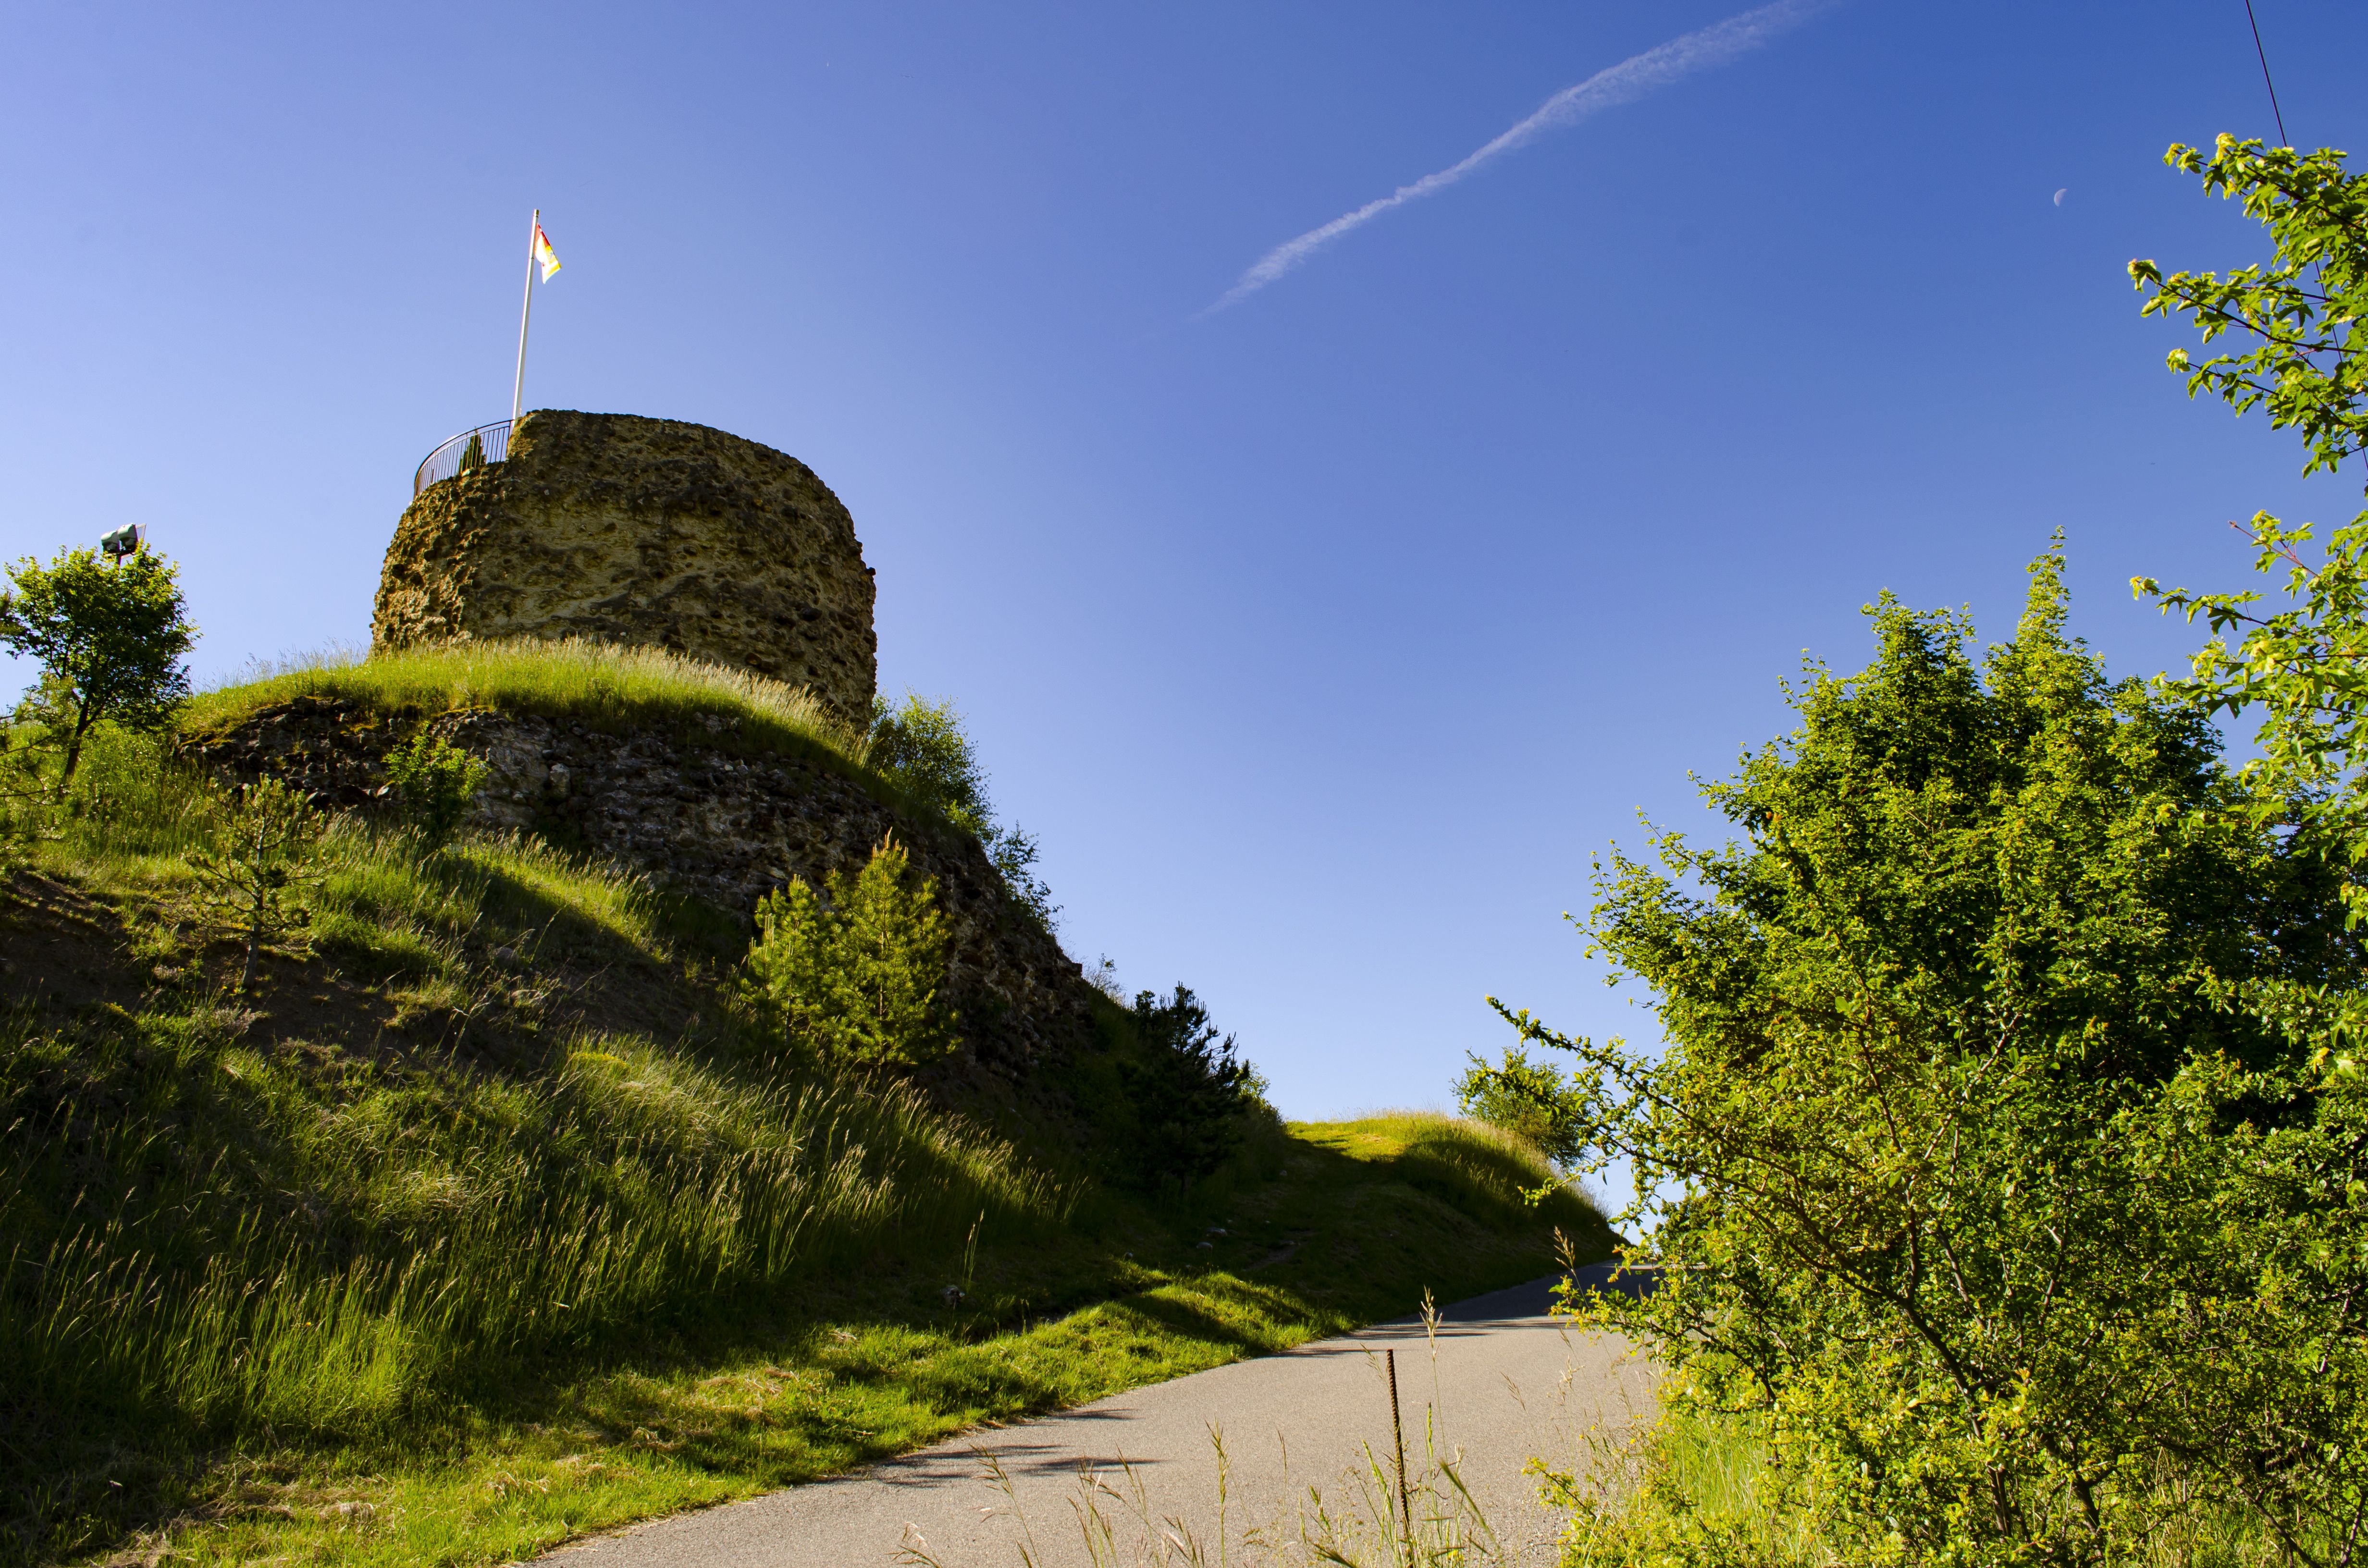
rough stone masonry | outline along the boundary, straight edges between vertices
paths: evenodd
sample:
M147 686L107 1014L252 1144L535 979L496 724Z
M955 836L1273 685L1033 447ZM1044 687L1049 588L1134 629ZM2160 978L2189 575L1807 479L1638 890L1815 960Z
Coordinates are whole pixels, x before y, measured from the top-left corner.
M643 871L658 885L695 896L746 920L760 896L797 876L820 888L831 873L856 874L882 835L893 832L936 890L953 940L944 997L955 1010L967 1060L1010 1079L1090 1036L1089 985L1053 937L1019 907L976 839L939 824L907 818L811 760L728 748L733 722L718 715L712 746L645 730L612 733L544 718L468 709L432 717L428 730L486 762L489 773L469 809L472 826L541 832ZM302 697L257 710L222 732L190 739L188 755L232 778L277 777L328 808L369 809L384 794L386 754L409 724L347 699Z
M429 485L404 512L387 553L371 628L374 649L443 640L571 636L660 648L807 687L837 716L857 728L868 724L876 687L873 579L846 506L803 462L755 442L700 425L639 416L544 410L527 415L511 436L507 460Z

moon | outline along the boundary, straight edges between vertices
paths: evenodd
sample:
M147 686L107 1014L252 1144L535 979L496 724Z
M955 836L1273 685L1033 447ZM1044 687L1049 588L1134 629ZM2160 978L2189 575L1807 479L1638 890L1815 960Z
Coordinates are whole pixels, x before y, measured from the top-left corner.
M2068 187L2063 187L2055 191L2053 198L2054 204L2059 208L2063 205Z

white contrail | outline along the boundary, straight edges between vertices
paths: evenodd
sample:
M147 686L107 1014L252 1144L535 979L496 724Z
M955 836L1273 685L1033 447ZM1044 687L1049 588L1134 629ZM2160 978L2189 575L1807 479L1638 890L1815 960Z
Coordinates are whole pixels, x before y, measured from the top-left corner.
M1221 310L1283 276L1320 249L1383 212L1444 189L1504 153L1524 145L1547 131L1634 100L1698 70L1725 62L1759 47L1841 0L1777 0L1639 53L1553 96L1535 112L1450 167L1427 176L1274 248L1247 269L1232 289L1201 313Z

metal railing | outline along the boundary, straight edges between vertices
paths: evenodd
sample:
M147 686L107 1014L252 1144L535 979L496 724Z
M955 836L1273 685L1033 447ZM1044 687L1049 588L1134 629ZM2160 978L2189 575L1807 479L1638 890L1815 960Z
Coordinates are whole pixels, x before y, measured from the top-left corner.
M415 498L430 484L469 471L505 460L513 422L506 419L457 434L431 451L416 471L414 487Z

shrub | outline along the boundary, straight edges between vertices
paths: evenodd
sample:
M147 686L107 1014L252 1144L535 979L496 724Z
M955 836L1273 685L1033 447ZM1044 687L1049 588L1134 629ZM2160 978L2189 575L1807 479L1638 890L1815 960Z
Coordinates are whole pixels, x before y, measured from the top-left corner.
M450 841L465 815L468 803L486 773L485 766L447 740L432 735L424 728L388 753L386 762L388 778L407 817L416 824L431 845L439 846Z
M1467 1053L1471 1065L1456 1083L1458 1107L1466 1114L1529 1140L1560 1167L1568 1168L1585 1154L1585 1096L1558 1067L1544 1060L1532 1061L1520 1046L1505 1048L1500 1064L1492 1067L1477 1055Z
M986 791L986 778L962 724L961 715L950 701L931 702L909 692L901 704L876 699L866 761L911 797L978 838L1014 898L1049 931L1058 912L1047 886L1033 872L1040 852L1036 837L1017 825L1006 826L996 824Z
M1136 1121L1129 1173L1136 1185L1153 1188L1171 1185L1185 1190L1217 1168L1239 1147L1246 1134L1246 1117L1261 1104L1255 1069L1236 1056L1234 1037L1220 1038L1203 1004L1180 983L1166 1001L1149 990L1138 994L1133 1011L1138 1052L1120 1062L1120 1082Z
M1656 867L1613 853L1588 929L1616 966L1653 986L1666 1045L1653 1052L1565 1035L1508 1011L1523 1040L1579 1056L1595 1157L1632 1162L1640 1197L1627 1217L1655 1234L1664 1286L1643 1301L1600 1297L1589 1310L1637 1336L1680 1376L1668 1404L1681 1415L1746 1414L1766 1441L1775 1506L1834 1562L2109 1562L2139 1552L2170 1506L2241 1509L2298 1562L2343 1562L2368 1481L2368 1164L2361 1081L2328 1024L2360 983L2333 870L2258 820L2202 706L2134 680L2115 684L2064 630L2060 551L2034 562L2030 604L2016 639L1976 662L1962 619L1875 607L1876 661L1850 678L1816 668L1792 696L1801 726L1704 792L1743 838L1708 850L1666 835Z
M827 878L828 904L801 878L764 898L757 912L759 934L748 955L741 989L747 1002L796 1042L835 1065L919 1066L942 1058L956 1047L952 1018L940 998L949 942L946 921L935 906L934 882L909 888L910 861L904 848L887 837L854 880L835 872Z
M918 802L944 815L951 823L985 839L992 829L993 820L985 790L986 779L962 724L961 716L951 702L931 702L909 692L900 704L876 699L866 762L893 780Z

